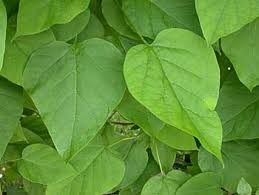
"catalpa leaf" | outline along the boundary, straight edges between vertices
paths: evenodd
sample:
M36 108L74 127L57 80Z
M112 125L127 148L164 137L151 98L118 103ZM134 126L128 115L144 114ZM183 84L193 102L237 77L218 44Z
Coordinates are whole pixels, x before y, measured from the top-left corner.
M144 186L142 190L141 195L151 195L149 194L156 195L176 195L176 192L179 187L189 179L191 178L191 176L181 171L175 170L174 170L165 175L158 175L151 178L150 178Z
M18 169L20 174L25 178L32 182L43 184L47 185L59 182L75 175L76 173L72 166L64 161L55 150L49 146L41 144L34 144L25 148L22 154L22 160L18 162Z
M90 18L90 10L88 9L76 16L73 20L68 23L64 24L57 24L55 25L51 28L56 38L56 40L61 41L68 41L70 40L79 34L87 25Z
M226 36L238 30L244 26L252 21L259 16L259 0L244 0L238 1L238 3L234 0L197 0L195 1L197 13L200 21L203 33L208 43L211 44L215 43L219 38Z
M258 113L259 97L259 88L255 88L252 93L239 81L235 73L231 73L227 78L222 87L220 93L218 104L216 109L221 119L223 127L223 140L226 141L241 139L254 139L259 138L259 132L255 129L258 129L258 125L259 117Z
M6 11L5 6L2 0L0 0L0 69L1 71L4 56L5 46L6 33L7 23L7 15Z
M22 83L22 75L27 62L29 57L32 53L34 51L40 47L51 42L55 40L53 33L49 30L43 32L35 35L22 36L17 38L14 40L12 40L14 35L15 35L16 29L16 17L12 16L8 21L7 33L6 42L6 48L4 58L3 66L1 71L0 74L9 80L16 84L21 85Z
M259 35L259 19L256 20L242 28L242 29L222 39L222 48L227 57L229 58L233 65L241 82L249 89L251 90L259 84L259 69L258 65L259 61L259 54L258 56L259 48L259 43L258 39Z
M199 165L202 171L213 171L223 176L223 187L230 192L235 192L237 188L239 182L242 177L254 188L258 188L259 186L258 176L259 172L258 168L259 158L259 147L258 140L254 140L250 141L235 141L227 142L223 143L222 149L224 164L224 169L218 160L213 156L207 152L203 149L200 150L199 155Z
M124 74L129 91L136 99L160 119L165 122L185 132L198 138L204 147L220 159L221 155L222 129L220 120L216 112L214 111L218 98L220 79L219 69L215 55L212 48L208 47L205 41L197 35L189 31L181 29L168 29L160 33L151 45L139 45L132 48L127 53L124 65Z
M120 4L118 0L105 0L103 1L102 2L102 12L108 24L120 34L130 38L137 39L138 39L138 35L132 31L128 24L127 23L123 12Z
M23 94L22 88L19 87L13 84L5 79L1 77L0 78L0 100L1 104L0 109L0 160L3 155L7 146L8 143L11 139L18 125L20 117L21 117L23 108L23 97L22 92Z
M151 142L151 149L153 156L156 161L160 166L161 172L166 173L167 173L172 170L174 162L175 162L176 156L177 151L174 149L162 143L155 139L152 139Z
M33 1L27 0L21 0L19 6L19 10L17 20L17 28L16 37L23 35L29 35L38 33L48 29L55 24L63 24L69 22L76 16L85 10L86 10L89 4L90 0L76 0L72 1L54 0L37 0Z
M117 108L120 114L124 117L133 122L139 126L150 136L155 138L169 146L176 149L183 150L196 150L197 148L194 138L190 135L178 129L163 122L156 117L148 110L133 98L127 90L124 96L123 100Z
M124 93L125 89L122 72L122 54L109 42L99 39L91 39L81 43L72 45L61 42L55 42L39 49L33 54L28 63L24 72L24 86L28 93L32 98L41 115L43 120L47 127L58 151L61 155L70 156L74 154L87 144L99 131L113 110L119 103Z
M46 194L49 195L55 195L59 194L68 195L87 195L89 194L94 195L98 195L106 193L120 183L124 175L125 167L124 162L116 156L113 153L108 147L104 145L100 137L98 135L92 142L85 147L79 152L70 158L69 162L78 172L76 176L56 184L50 185L48 186Z
M142 36L151 38L155 38L157 34L161 31L165 29L174 27L181 28L189 29L195 32L200 33L200 28L198 18L196 14L194 2L193 0L170 0L172 1L164 0L122 0L122 8L126 18L128 22L132 29Z

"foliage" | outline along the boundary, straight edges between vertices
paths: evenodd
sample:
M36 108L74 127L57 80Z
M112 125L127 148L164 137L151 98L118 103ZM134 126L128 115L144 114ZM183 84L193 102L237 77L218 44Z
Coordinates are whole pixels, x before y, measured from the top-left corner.
M107 194L130 195L216 195L231 194L250 195L259 193L259 94L259 41L259 0L182 0L33 0L0 0L0 177L0 192L10 194L45 195L96 195Z

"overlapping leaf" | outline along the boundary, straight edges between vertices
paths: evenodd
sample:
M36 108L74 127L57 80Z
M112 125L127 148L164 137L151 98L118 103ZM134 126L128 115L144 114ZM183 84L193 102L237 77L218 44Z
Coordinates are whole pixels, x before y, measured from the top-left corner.
M6 36L7 20L7 15L6 11L5 6L2 0L0 2L0 71L2 67L4 53L5 49L5 40Z
M220 151L222 138L222 129L220 120L217 114L214 110L218 99L219 81L220 80L219 69L214 52L206 43L202 38L189 31L180 29L170 29L161 32L156 39L151 45L139 45L130 49L126 57L124 65L124 73L127 85L130 92L134 97L161 120L177 128L198 138L204 147L220 159L221 155Z
M237 2L234 0L197 0L195 1L197 13L199 18L203 33L208 43L212 44L216 42L220 38L228 35L238 30L244 26L252 21L259 16L259 0L242 0Z
M42 117L58 150L61 155L70 156L74 154L88 143L96 135L107 119L112 111L117 106L123 95L125 89L122 72L122 55L111 43L98 39L92 39L79 44L71 45L60 42L55 42L40 49L35 52L30 59L24 72L24 84L25 88L32 98Z

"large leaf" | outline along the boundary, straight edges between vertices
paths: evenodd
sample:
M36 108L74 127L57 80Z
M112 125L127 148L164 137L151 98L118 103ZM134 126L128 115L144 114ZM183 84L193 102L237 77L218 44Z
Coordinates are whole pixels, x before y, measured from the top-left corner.
M5 6L2 0L0 0L0 69L1 71L3 60L5 48L6 30L7 26L7 15L6 11Z
M120 101L123 95L125 88L122 72L122 55L111 43L98 39L91 39L82 43L71 45L61 42L56 42L41 48L34 53L30 59L24 72L24 87L32 98L41 115L43 120L47 127L58 151L61 155L70 156L74 154L88 143L97 133L104 124L110 114Z
M22 155L22 160L18 162L18 169L20 174L25 178L32 182L37 183L49 185L50 184L56 183L71 177L75 175L76 173L72 166L64 162L64 161L54 149L46 145L38 144L34 144L25 148Z
M259 85L259 68L258 66L259 62L259 58L258 54L259 50L259 19L256 19L255 21L247 25L240 30L222 39L222 48L227 57L229 58L233 65L241 82L245 84L251 91L255 86ZM259 0L258 5L259 7Z
M255 18L259 16L259 0L244 0L238 1L232 0L196 0L195 2L197 11L201 25L203 33L208 43L212 44L216 42L220 38L228 35L238 30L248 23L252 22Z
M9 80L19 85L23 84L22 83L22 74L24 70L27 61L32 52L34 51L41 46L48 43L52 42L55 38L52 32L50 31L45 31L41 33L35 35L21 36L14 40L12 40L14 35L15 35L16 29L16 19L15 17L11 17L8 21L7 33L6 44L6 50L5 52L3 66L0 74Z
M43 31L55 24L63 24L69 22L76 16L85 10L88 6L90 0L75 0L71 1L55 0L36 0L32 1L28 0L21 0L20 2L18 15L17 22L17 28L16 37L23 35L29 35L38 33Z
M163 122L156 117L149 111L132 97L128 92L126 92L122 101L117 109L124 117L131 121L135 123L139 126L149 135L156 138L169 146L181 150L195 150L197 149L195 141L193 137L178 129Z
M242 177L249 183L252 187L257 188L259 187L259 183L258 179L259 171L258 167L259 159L259 143L257 139L252 141L237 141L227 142L223 144L222 149L224 164L224 169L218 160L213 156L207 152L203 148L199 153L199 162L200 168L204 171L214 171L222 175L223 175L223 187L227 190L231 192L235 192L237 188L239 182Z
M221 155L220 151L222 138L222 129L220 120L217 114L214 110L218 99L220 80L219 69L214 52L201 37L189 31L181 29L168 29L160 33L151 45L139 45L130 49L127 54L124 65L124 73L127 85L130 92L134 97L160 119L169 124L198 138L204 147L220 159Z
M90 10L88 9L83 12L75 17L73 20L68 23L64 24L57 24L52 27L52 30L56 38L56 40L61 41L67 41L73 38L79 34L86 26L87 25L90 18Z
M220 91L219 101L216 109L221 119L223 126L223 140L226 141L240 139L252 139L259 138L259 133L257 130L259 127L258 121L259 121L258 109L259 101L259 88L255 88L252 93L239 81L236 75L232 72L227 78L222 87Z
M53 185L48 186L46 195L55 195L59 194L68 195L98 195L103 194L107 192L120 183L124 175L125 167L124 162L118 158L103 144L101 140L98 137L70 159L69 162L74 166L78 173L76 177L67 180Z
M23 103L22 88L19 87L9 82L5 79L1 77L0 78L0 100L1 104L0 109L0 160L5 150L8 143L11 139L17 127L22 113L23 107Z
M155 38L158 33L163 30L169 28L175 27L189 29L195 32L200 33L200 28L197 15L196 16L194 1L192 0L170 0L172 1L164 0L122 0L122 8L127 19L129 24L131 25L133 30L139 34L143 36L151 38Z

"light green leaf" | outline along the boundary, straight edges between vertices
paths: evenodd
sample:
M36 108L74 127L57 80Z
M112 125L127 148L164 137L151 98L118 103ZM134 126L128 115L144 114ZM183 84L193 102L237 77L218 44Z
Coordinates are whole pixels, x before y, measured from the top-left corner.
M125 20L123 11L122 10L121 6L118 0L103 0L102 3L102 12L108 24L120 34L130 38L137 39L138 39L138 35L132 31Z
M46 185L56 183L71 177L75 175L76 173L72 166L66 163L65 162L54 149L46 145L40 144L34 144L25 148L22 155L22 160L18 162L18 169L20 174L25 178L30 181L35 183L46 184Z
M0 69L1 71L4 56L5 48L6 31L7 25L7 15L6 11L5 6L2 0L0 0Z
M181 29L168 29L160 33L151 45L139 45L130 49L127 54L124 65L124 74L129 91L136 99L160 119L165 122L185 132L198 138L204 147L220 159L221 155L222 129L220 120L217 114L214 110L217 103L220 83L220 76L219 69L215 55L212 48L207 46L206 42L199 36L189 31Z
M124 117L133 122L139 126L149 135L156 138L160 141L164 143L173 148L181 150L196 150L197 148L194 138L188 134L174 127L164 123L156 117L143 106L132 97L129 92L126 92L122 101L117 109Z
M222 87L220 93L218 104L216 109L221 119L223 126L223 140L226 141L241 139L252 139L259 138L259 133L256 129L259 127L258 123L259 119L259 115L257 114L258 110L259 100L259 88L255 88L252 93L239 81L235 73L231 73L227 78Z
M31 53L41 46L51 42L55 40L55 38L52 32L50 31L46 31L39 34L26 36L21 36L14 40L12 40L16 30L16 17L11 17L8 21L7 33L6 44L6 48L3 65L1 72L1 75L8 79L9 80L19 85L23 84L22 83L22 74L26 65L26 63Z
M190 175L187 174L183 172L175 170L174 170L165 175L166 176L160 175L155 176L148 180L144 187L143 188L141 195L176 195L176 192L178 188L190 178Z
M39 49L33 54L28 63L24 72L24 86L28 93L32 98L41 116L49 131L55 145L59 153L68 157L80 150L97 134L113 110L119 103L124 93L125 89L122 72L122 54L109 42L99 39L91 39L82 43L71 45L61 42L55 42Z
M90 18L90 10L88 9L76 16L73 20L68 23L64 24L57 24L55 25L51 28L56 38L56 40L61 41L68 41L70 40L79 34L86 26L87 25Z
M49 185L47 189L46 195L55 195L59 194L66 195L98 195L106 193L120 183L124 175L125 167L124 162L120 159L115 156L105 145L103 145L100 139L95 139L88 145L79 152L68 161L74 166L78 173L76 177L67 180L53 185Z
M238 3L234 0L197 0L195 1L197 13L200 21L203 33L208 43L211 44L215 43L219 38L226 36L238 30L244 26L252 21L259 16L259 0L244 0L238 1Z
M222 39L222 48L227 57L229 58L233 65L241 82L251 90L256 86L259 85L259 67L258 69L259 57L258 53L259 51L259 43L258 39L259 35L259 19L256 20L242 28L242 29ZM259 0L258 5L259 7Z
M259 190L257 190L256 193L256 195L259 195Z
M201 173L191 178L178 188L176 195L206 195L223 195L223 191L221 190L222 178L218 175L212 172L208 172L204 173Z
M126 18L132 29L142 36L151 38L155 38L158 33L163 30L169 28L175 27L188 29L198 33L200 32L200 28L197 15L196 14L194 2L193 0L170 0L172 1L164 0L122 0L122 8Z
M49 29L52 25L57 24L62 24L70 22L72 19L85 10L86 10L89 4L90 0L75 0L71 1L55 0L43 0L39 1L21 0L19 6L19 10L17 20L17 28L16 37L23 35L29 35L36 34L45 30Z
M238 184L237 191L238 194L241 195L251 195L252 193L252 189L251 187L244 178L241 178Z
M203 149L200 150L199 155L199 165L202 171L214 171L222 175L223 175L223 188L231 192L235 192L237 188L239 182L242 177L249 183L252 187L257 188L259 187L258 174L259 176L258 162L259 164L259 145L258 140L254 140L250 141L237 141L227 142L223 143L222 149L224 164L224 169L218 160L213 156L207 152Z
M152 139L151 142L151 149L153 156L156 161L160 166L161 172L163 173L167 173L171 170L172 170L174 162L176 158L176 150L162 143L155 139Z
M3 155L5 150L8 143L11 139L17 127L22 113L23 107L23 101L22 88L19 87L11 83L5 79L1 77L0 78L0 100L1 104L0 109L0 160Z

